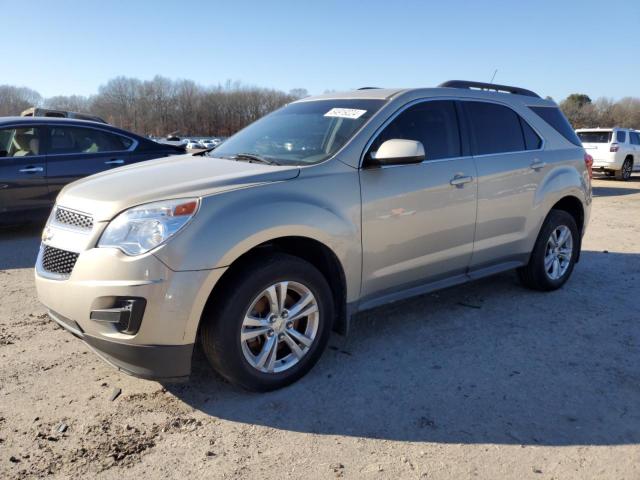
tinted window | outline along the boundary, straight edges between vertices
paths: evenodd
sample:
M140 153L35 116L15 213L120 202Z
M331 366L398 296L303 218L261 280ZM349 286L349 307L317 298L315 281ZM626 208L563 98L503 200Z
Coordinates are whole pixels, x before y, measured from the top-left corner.
M612 133L611 131L587 131L585 132L579 132L578 135L579 139L584 143L608 143L611 141Z
M640 135L636 132L630 132L630 139L632 144L636 145L640 145Z
M0 130L0 157L18 157L40 155L40 137L39 128L30 128L12 128Z
M522 151L526 149L519 116L511 109L500 105L482 102L462 102L468 115L474 144L474 151L476 155Z
M528 107L544 120L570 142L578 146L582 146L580 140L574 131L567 119L557 107L536 107L532 106Z
M403 139L420 141L424 147L427 160L457 157L461 155L460 137L459 133L456 109L453 101L430 101L417 104L408 108L400 114L381 132L372 145L370 152L376 151L386 141L392 139Z
M94 153L120 151L127 150L132 144L131 140L122 136L94 129L74 127L52 127L51 131L49 154L56 154Z
M617 130L616 135L617 142L621 143L625 143L626 139L626 132L624 131L618 131Z
M520 121L524 137L526 149L529 150L536 150L540 148L542 143L541 139L533 129L525 120L520 117Z

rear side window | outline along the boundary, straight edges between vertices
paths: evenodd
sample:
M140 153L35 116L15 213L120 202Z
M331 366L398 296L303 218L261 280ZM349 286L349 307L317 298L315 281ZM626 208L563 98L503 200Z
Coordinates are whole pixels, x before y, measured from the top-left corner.
M640 135L636 132L630 132L630 140L631 144L638 145L640 145Z
M570 142L577 146L581 146L581 142L566 118L557 107L548 107L530 106L529 108L551 126Z
M492 103L480 102L463 102L470 124L474 146L474 153L479 155L522 151L526 150L523 128L519 115L510 108ZM535 144L535 140L530 140Z
M96 153L122 151L126 150L132 145L132 141L127 138L100 130L96 130L87 128L71 127L51 127L49 154L56 154Z
M419 141L424 145L426 161L446 158L459 157L461 153L460 137L456 110L454 101L428 101L411 106L397 116L381 133L372 144L370 152L376 151L386 141L392 139L402 139Z
M626 132L624 131L617 131L616 134L616 138L617 142L621 143L625 143L626 139Z

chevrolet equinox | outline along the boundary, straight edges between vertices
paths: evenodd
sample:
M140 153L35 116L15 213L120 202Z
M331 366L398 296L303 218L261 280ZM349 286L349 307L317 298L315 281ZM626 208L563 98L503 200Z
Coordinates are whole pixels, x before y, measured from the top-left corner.
M516 268L523 285L542 291L558 289L568 280L580 255L581 241L589 216L591 200L591 158L556 105L523 88L452 80L435 89L364 89L340 94L334 93L298 100L260 119L210 151L130 165L97 174L68 185L60 193L43 233L36 268L36 290L54 321L84 341L104 359L125 372L145 378L172 379L189 375L194 342L199 341L210 364L227 380L249 389L262 391L280 388L300 378L318 361L332 330L345 333L355 312Z

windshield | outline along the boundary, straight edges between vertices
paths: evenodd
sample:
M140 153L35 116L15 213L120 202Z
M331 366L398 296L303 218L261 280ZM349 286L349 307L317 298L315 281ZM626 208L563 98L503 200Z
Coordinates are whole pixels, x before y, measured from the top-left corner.
M249 154L271 160L276 164L311 164L323 161L330 157L346 144L366 121L384 104L384 100L326 100L302 102L290 104L255 122L231 137L208 155L216 157L230 157Z
M612 133L611 131L591 131L587 132L578 132L578 135L582 143L608 143L611 141Z

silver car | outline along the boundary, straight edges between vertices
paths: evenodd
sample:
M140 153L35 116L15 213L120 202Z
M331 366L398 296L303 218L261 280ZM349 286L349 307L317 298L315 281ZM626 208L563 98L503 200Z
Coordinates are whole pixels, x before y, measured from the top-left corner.
M590 158L556 104L521 88L452 80L434 89L368 89L311 97L296 101L250 125L211 152L161 159L111 170L70 184L59 195L43 234L36 267L37 292L53 320L91 346L98 355L125 372L145 378L175 378L189 375L194 342L199 341L213 368L230 381L249 389L264 391L282 387L300 378L317 362L333 329L345 334L355 312L516 268L524 286L540 290L556 290L568 280L578 259L591 204Z

